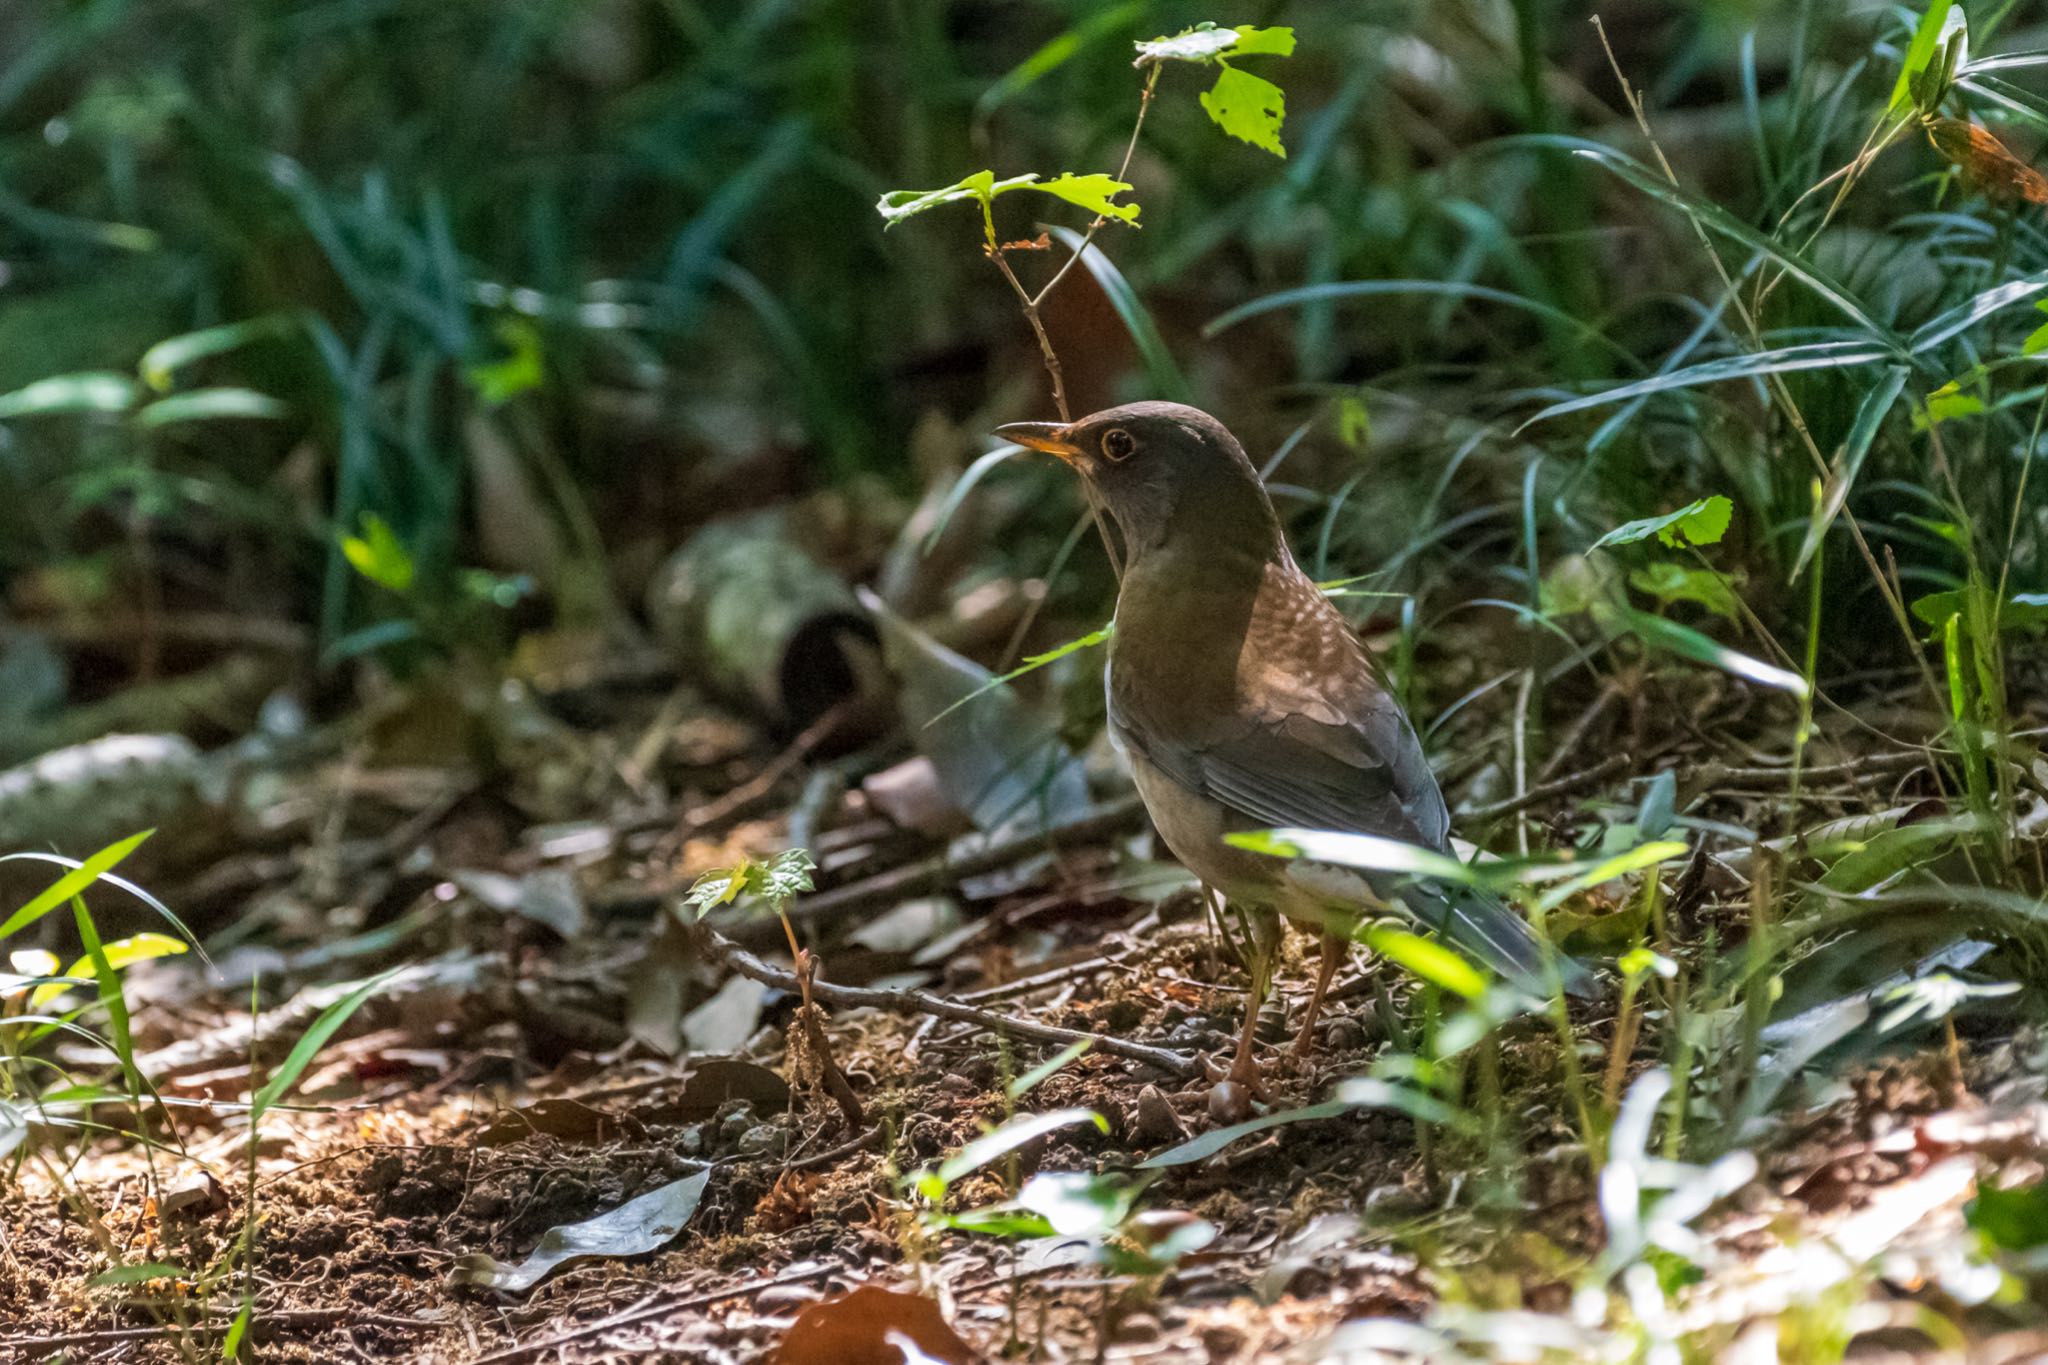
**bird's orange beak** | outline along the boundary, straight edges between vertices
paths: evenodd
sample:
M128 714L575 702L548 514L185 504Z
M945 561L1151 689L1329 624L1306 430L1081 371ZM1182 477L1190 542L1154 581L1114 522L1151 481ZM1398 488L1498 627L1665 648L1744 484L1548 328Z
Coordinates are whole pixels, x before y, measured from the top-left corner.
M1071 427L1063 424L1040 422L1018 422L997 427L993 434L1002 439L1033 449L1051 454L1070 464L1078 463L1084 452L1070 437Z

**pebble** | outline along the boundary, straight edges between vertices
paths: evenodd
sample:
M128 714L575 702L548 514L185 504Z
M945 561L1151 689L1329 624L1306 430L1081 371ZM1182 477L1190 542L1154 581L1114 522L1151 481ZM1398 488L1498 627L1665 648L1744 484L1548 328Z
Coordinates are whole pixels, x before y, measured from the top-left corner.
M1137 1096L1132 1137L1141 1145L1151 1146L1183 1141L1187 1133L1170 1102L1157 1086L1147 1084Z
M738 1139L735 1146L736 1153L743 1156L764 1155L776 1150L782 1145L783 1133L776 1125L763 1123L750 1127Z

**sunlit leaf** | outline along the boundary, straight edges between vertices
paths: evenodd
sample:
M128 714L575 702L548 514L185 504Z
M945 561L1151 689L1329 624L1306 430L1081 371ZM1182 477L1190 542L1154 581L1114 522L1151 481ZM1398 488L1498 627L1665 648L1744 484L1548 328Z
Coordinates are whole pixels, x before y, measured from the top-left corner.
M1285 95L1279 86L1263 78L1225 65L1211 89L1200 96L1200 102L1211 118L1226 133L1285 159L1287 152L1280 139L1280 131L1285 115Z
M1633 609L1595 603L1591 609L1596 620L1611 630L1628 630L1649 645L1769 687L1803 697L1811 691L1803 676L1736 651L1684 625Z
M202 388L171 395L148 404L136 413L135 422L142 427L153 428L181 422L227 419L277 419L289 414L288 405L273 397L247 388Z
M276 314L205 328L165 339L143 353L137 369L148 386L159 392L169 392L175 371L199 359L232 351L257 340L289 334L299 326L298 320L288 315Z
M975 201L986 208L998 195L1028 189L1053 196L1126 224L1134 224L1141 213L1140 205L1114 202L1132 186L1105 174L1074 175L1066 172L1050 181L1042 181L1036 173L1028 173L997 181L992 171L985 170L965 177L952 185L929 191L899 190L883 194L876 205L887 226L945 204Z
M1477 873L1453 857L1426 848L1381 836L1284 827L1266 831L1248 831L1225 834L1226 842L1240 848L1284 858L1297 858L1375 871L1413 874L1477 887L1486 883Z
M252 1126L291 1089L320 1050L343 1025L374 995L405 969L401 967L392 969L362 982L319 1014L297 1041L285 1060L271 1075L252 1099L248 1119Z
M1889 112L1896 114L1911 103L1913 82L1925 71L1935 56L1953 0L1933 0L1916 28L1907 50L1888 105Z
M1923 406L1912 413L1912 427L1917 433L1955 418L1982 414L1986 409L1984 401L1978 395L1961 392L1959 382L1952 380L1927 396Z
M118 413L127 411L142 395L141 386L128 376L116 373L94 372L59 376L35 382L0 396L0 419L70 413Z
M110 967L118 971L140 961L186 953L190 947L183 940L167 935L145 932L103 945L105 958ZM52 983L38 988L30 997L29 1008L39 1009L65 992L67 985L60 983ZM76 979L90 979L94 963L90 955L79 958L64 975Z
M487 406L498 406L521 394L540 388L545 381L542 339L539 330L526 318L512 317L501 320L494 330L498 340L507 347L509 353L500 358L469 365L464 376Z
M1482 995L1487 987L1486 977L1456 952L1442 943L1391 926L1375 925L1364 931L1363 940L1369 947L1423 980L1468 999Z
M1629 571L1628 580L1631 586L1658 599L1663 605L1678 601L1695 602L1732 622L1737 618L1737 601L1729 575L1668 561L1660 561Z
M348 562L364 577L394 592L404 592L413 585L416 570L413 559L392 528L381 516L367 512L362 515L362 534L342 538L341 548Z
M1135 223L1141 212L1139 204L1115 204L1114 199L1132 188L1130 184L1100 173L1077 176L1071 173L1064 173L1053 180L1021 187L1048 194L1087 209L1101 216L1116 219L1128 224Z
M935 1201L942 1198L946 1189L957 1180L1051 1132L1085 1123L1092 1124L1106 1134L1109 1130L1108 1121L1099 1113L1085 1108L1068 1108L1044 1113L1020 1115L967 1144L933 1170L925 1170L912 1178L918 1192Z
M104 848L83 861L0 923L0 939L6 938L88 889L151 835L154 831L144 831Z
M1725 496L1717 494L1698 500L1670 513L1629 522L1606 533L1591 547L1596 549L1611 545L1636 543L1654 534L1663 544L1676 548L1683 545L1704 546L1718 543L1725 533L1732 519L1732 501Z
M1113 1231L1128 1216L1144 1186L1142 1182L1114 1174L1092 1175L1078 1172L1039 1173L1026 1182L1018 1194L1016 1204L1043 1217L1054 1232L1061 1236L1099 1238Z

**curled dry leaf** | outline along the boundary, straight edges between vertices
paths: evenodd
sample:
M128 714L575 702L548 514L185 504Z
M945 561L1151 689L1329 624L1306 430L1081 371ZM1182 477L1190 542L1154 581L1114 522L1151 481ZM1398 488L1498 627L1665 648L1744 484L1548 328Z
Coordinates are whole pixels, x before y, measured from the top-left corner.
M809 1306L798 1315L771 1358L771 1365L904 1365L908 1362L936 1361L946 1365L978 1365L984 1358L955 1333L934 1301L921 1295L891 1291L871 1284Z
M1928 120L1925 128L1935 149L1958 170L1969 185L1992 200L2008 203L2019 201L2048 206L2048 178L2018 157L1985 127L1962 120L1944 118Z

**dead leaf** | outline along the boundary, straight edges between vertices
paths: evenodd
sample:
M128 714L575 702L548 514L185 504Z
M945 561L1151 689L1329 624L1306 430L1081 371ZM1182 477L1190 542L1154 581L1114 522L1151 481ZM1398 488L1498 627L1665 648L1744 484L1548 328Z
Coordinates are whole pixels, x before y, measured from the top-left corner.
M2011 152L1995 135L1980 125L1962 120L1945 118L1931 120L1926 124L1928 136L1938 152L1961 172L1967 183L1990 199L2007 202L2018 200L2048 206L2048 178Z
M870 1284L806 1307L790 1327L772 1358L774 1365L921 1365L928 1360L950 1365L976 1365L984 1358L953 1331L935 1302L920 1295L892 1291Z
M682 1018L682 1034L692 1051L702 1053L723 1053L735 1051L742 1047L758 1028L768 987L750 978L734 975L716 993Z
M734 1059L708 1059L698 1064L685 1083L682 1093L673 1100L642 1112L637 1116L648 1124L697 1122L714 1116L721 1106L733 1099L745 1099L758 1115L767 1116L787 1112L790 1102L789 1086L775 1071L755 1063Z
M474 1140L481 1147L498 1147L541 1135L573 1143L593 1143L645 1137L644 1125L629 1116L612 1114L572 1099L543 1099L530 1104L498 1112Z
M532 1253L516 1265L509 1266L484 1253L472 1253L459 1259L450 1273L450 1284L524 1293L564 1264L586 1257L619 1257L643 1254L658 1249L682 1231L698 1208L710 1177L709 1169L652 1190L609 1212L580 1223L560 1225L549 1230Z
M880 953L913 954L960 924L963 917L958 903L949 897L938 896L906 900L847 936L848 942Z

